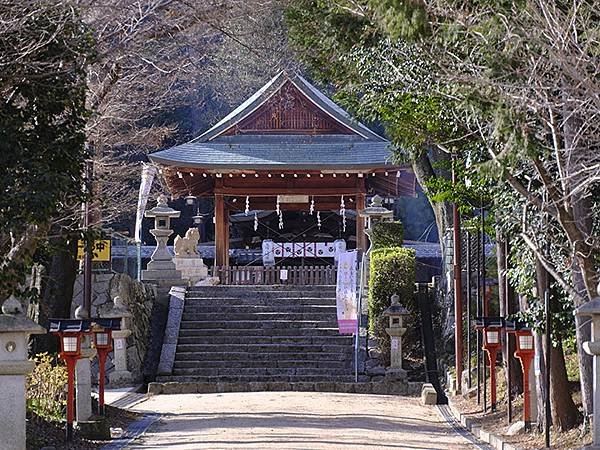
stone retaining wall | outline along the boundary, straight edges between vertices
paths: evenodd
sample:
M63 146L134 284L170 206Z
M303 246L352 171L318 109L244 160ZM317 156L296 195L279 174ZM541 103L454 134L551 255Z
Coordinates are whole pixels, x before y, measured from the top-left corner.
M104 273L95 273L92 277L92 317L101 317L105 315L111 310L114 297L118 295L129 310L132 316L129 321L129 326L132 332L127 339L127 351L128 369L132 374L134 382L140 382L142 378L142 365L147 352L150 332L150 315L157 295L154 286L138 282L126 274ZM72 305L72 315L77 307L83 303L83 278L80 274L76 280L74 287L74 293ZM107 361L107 375L112 369L112 352ZM97 360L94 360L92 366L93 374L97 378Z
M170 382L160 383L154 382L148 384L148 395L171 394L205 393L244 392L279 391L296 391L329 392L367 394L391 395L420 396L423 383L419 382L360 382L356 383L348 382L222 382L213 383L205 382Z

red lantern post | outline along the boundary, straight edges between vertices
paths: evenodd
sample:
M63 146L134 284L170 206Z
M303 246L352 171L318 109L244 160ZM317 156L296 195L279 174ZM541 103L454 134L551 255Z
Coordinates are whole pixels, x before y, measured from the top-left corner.
M112 330L98 327L94 331L94 342L97 352L99 364L99 401L98 408L99 415L104 415L104 393L105 371L105 365L108 354L112 349Z
M504 326L505 321L503 317L478 317L475 321L476 329L483 330L484 341L483 348L487 354L490 372L491 409L492 411L496 411L496 404L497 392L495 363L497 358L497 354L501 347L500 333Z
M530 430L531 426L531 405L529 385L529 374L531 363L534 357L535 352L534 347L534 339L530 330L516 330L517 342L517 349L515 352L515 356L520 360L523 373L523 385L524 409L523 418L526 430Z
M97 350L99 366L99 394L98 411L99 415L104 415L105 411L104 395L105 373L105 365L108 354L112 351L112 331L117 331L121 329L121 318L92 318L94 325L93 329L94 335L94 344Z
M490 372L491 411L496 411L496 400L497 396L496 377L496 372L495 368L496 364L497 354L501 348L500 333L501 328L491 327L492 326L484 328L484 349L488 355L488 359Z
M74 415L74 374L77 361L81 356L80 350L81 342L81 333L59 333L59 337L61 341L61 349L60 356L65 362L67 367L68 381L67 404L66 440L70 442L72 440Z
M72 441L73 435L74 407L74 382L75 368L77 361L81 356L81 344L82 336L88 332L90 328L90 320L68 319L50 319L50 325L49 329L50 333L57 335L60 340L61 350L59 356L66 362L68 378L67 405L66 440L68 442Z

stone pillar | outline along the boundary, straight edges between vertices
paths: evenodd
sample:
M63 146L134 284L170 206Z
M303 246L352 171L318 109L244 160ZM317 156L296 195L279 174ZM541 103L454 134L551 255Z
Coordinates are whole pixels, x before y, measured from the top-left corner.
M34 364L27 359L27 351L28 335L33 334L43 334L47 331L24 316L22 305L15 297L12 296L4 302L0 316L0 426L1 448L7 450L21 450L26 448L26 395L25 376L34 368Z
M129 328L129 322L132 315L119 296L116 296L113 301L114 305L110 313L110 317L121 317L121 330L112 332L113 344L113 356L114 370L108 374L110 386L131 384L133 380L132 375L127 366L127 337L131 335L131 331Z
M583 448L589 450L600 450L600 297L596 297L578 308L575 312L576 316L591 317L591 341L583 343L583 347L584 351L593 357L593 431L592 435L593 439L592 445ZM598 293L600 296L600 284L598 287Z
M402 367L402 336L406 333L406 328L386 328L386 331L390 337L391 341L391 349L390 351L391 363L390 367L386 371L386 377L388 375L402 378L406 378L406 371Z
M536 388L536 377L534 368L534 364L532 361L528 376L529 389L530 395L530 414L534 421L538 414L538 400Z
M91 361L96 355L96 350L91 347L91 335L83 335L81 343L81 358L77 361L75 369L76 407L76 422L83 422L89 421L93 413L92 408L92 400L91 365ZM75 317L79 319L87 319L87 311L81 306L75 311Z

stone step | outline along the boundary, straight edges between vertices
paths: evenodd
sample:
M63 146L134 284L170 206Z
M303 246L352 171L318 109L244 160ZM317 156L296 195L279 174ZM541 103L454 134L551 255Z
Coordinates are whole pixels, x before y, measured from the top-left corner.
M204 352L208 353L212 352L216 353L225 354L232 352L246 352L254 354L267 353L339 353L343 353L354 350L351 346L347 345L291 345L269 344L177 344L177 353L194 352Z
M173 372L172 376L182 376L193 377L197 379L206 378L212 378L212 381L218 381L217 378L228 378L232 381L236 381L241 380L246 377L257 377L254 381L267 380L275 378L280 378L284 381L294 378L299 381L303 379L313 379L315 377L339 379L353 376L355 371L351 368L343 369L295 368L269 368L247 369L243 368L221 369L179 368L173 368Z
M275 351L271 352L251 353L244 351L240 351L236 352L232 351L226 353L202 351L202 350L191 352L177 352L176 357L176 361L246 361L250 360L255 361L301 360L316 361L345 361L352 357L353 353L350 348L350 351L324 352L302 353L289 355L284 352L279 352Z
M203 286L198 286L188 287L187 292L189 293L220 292L224 291L239 292L309 292L313 291L320 292L324 291L329 292L336 291L336 285L287 285L281 284L279 285L225 285Z
M336 306L336 301L335 297L268 297L259 296L237 297L224 296L199 298L186 296L185 303L186 307L224 306L238 306L242 305L257 306L319 306Z
M354 383L354 377L344 377L346 380L306 381L297 382L291 381L254 381L246 380L230 382L207 382L196 380L192 377L178 376L176 377L159 377L159 382L150 383L148 387L148 394L152 395L163 394L201 393L244 392L277 391L305 391L371 394L406 395L416 396L421 392L422 383L391 383L369 382L363 377L359 376L359 383Z
M326 321L337 320L335 314L318 312L292 312L288 313L276 312L251 312L229 313L225 314L221 312L216 313L190 312L186 309L183 314L182 321L220 321L224 320L231 321L257 321L264 322L276 320L277 321Z
M245 329L223 328L212 328L208 329L196 328L180 328L179 337L214 336L303 336L341 336L337 327L306 328L302 327L292 328L273 328L265 329L261 328Z
M285 368L272 367L262 368L201 368L193 367L193 368L177 366L173 368L173 375L178 375L204 377L221 377L264 376L268 377L273 376L297 377L308 376L332 376L336 377L352 375L352 367L342 368L291 367Z
M202 320L182 320L180 326L180 330L193 329L213 329L228 328L242 330L257 328L270 329L314 328L332 328L337 326L337 320L311 321L304 320L300 321L278 320L261 321L255 320L234 320L230 321L226 320L215 321L211 320L206 321Z
M331 376L333 375L313 375L291 376L287 375L237 376L200 376L175 374L173 375L156 377L158 382L196 382L217 384L218 383L227 383L234 382L238 383L261 382L282 382L286 383L311 382L320 382L325 381L333 383L336 382L354 382L354 374ZM285 389L277 389L280 390L287 390Z
M233 305L229 304L215 305L208 303L202 305L192 304L185 305L185 313L220 313L224 314L237 313L293 313L316 312L336 315L337 310L335 305L299 305L293 304L287 305L271 304L261 305L251 304Z
M303 345L307 344L324 345L336 344L339 345L351 345L354 341L354 337L341 335L335 336L320 336L300 335L270 336L272 335L254 336L241 335L227 336L208 336L204 335L198 336L191 336L181 333L178 339L178 344L250 344L281 344Z
M338 360L330 360L316 361L313 359L302 360L292 359L282 359L276 358L265 360L248 360L250 359L217 361L209 360L193 360L187 361L179 359L175 361L174 368L213 368L217 369L224 368L230 369L237 368L314 368L345 369L353 367L353 359L349 358Z

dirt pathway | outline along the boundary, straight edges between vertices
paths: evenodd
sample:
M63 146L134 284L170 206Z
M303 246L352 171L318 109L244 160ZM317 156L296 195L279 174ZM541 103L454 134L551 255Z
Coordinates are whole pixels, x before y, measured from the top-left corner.
M416 398L388 396L347 394L299 392L259 392L253 393L195 394L155 396L133 407L135 411L165 414L128 448L137 449L343 449L476 449L474 445L454 431L439 416L434 408L421 406Z

